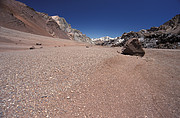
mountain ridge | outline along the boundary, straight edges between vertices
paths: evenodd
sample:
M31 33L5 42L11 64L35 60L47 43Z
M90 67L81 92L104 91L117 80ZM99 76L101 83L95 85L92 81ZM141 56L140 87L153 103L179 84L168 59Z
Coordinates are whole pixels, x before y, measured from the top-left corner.
M69 32L68 33L67 29L61 28L63 27L50 16L48 14L35 11L34 9L30 7L25 4L18 1L12 0L4 0L6 1L1 1L0 12L1 17L0 20L0 26L21 31L30 33L35 34L52 37L58 38L69 39L78 41L83 42L87 42L91 39L78 30L70 28L73 31ZM64 24L68 24L64 18L63 23Z

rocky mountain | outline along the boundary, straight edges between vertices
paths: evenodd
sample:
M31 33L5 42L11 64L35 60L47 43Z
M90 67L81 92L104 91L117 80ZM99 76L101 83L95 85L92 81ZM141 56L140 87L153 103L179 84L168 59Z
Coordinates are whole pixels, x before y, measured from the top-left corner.
M67 23L67 21L62 17L56 16L52 16L52 20L53 18L59 26L61 30L62 30L67 33L67 34L71 40L72 40L87 42L91 43L91 39L84 34L80 31L76 29L71 28L71 25Z
M0 17L1 15L0 21L0 25L4 27L30 33L46 36L62 38L68 39L69 38L66 33L62 31L56 22L50 17L46 18L42 17L40 13L35 11L34 9L20 2L13 0L1 0L0 9Z
M4 27L21 31L36 34L46 36L54 37L58 38L69 39L79 41L84 41L88 42L90 39L90 38L83 34L78 30L71 28L71 26L67 23L65 19L57 16L50 16L47 14L35 11L34 9L18 1L12 0L0 0L1 4L0 2L0 26Z
M144 48L158 48L175 49L180 48L180 14L173 17L173 18L162 25L158 27L151 27L150 29L144 30L145 29L138 31L140 32L134 32L124 33L122 36L123 39L125 39L124 43L131 38L139 38L139 40Z
M158 48L175 49L180 48L180 14L173 17L173 18L162 25L158 27L152 27L149 29L143 29L138 32L133 32L133 31L126 33L125 33L120 37L117 39L111 39L104 41L99 42L101 43L96 43L102 45L108 45L113 47L114 46L123 46L127 40L134 38L138 38L144 48Z

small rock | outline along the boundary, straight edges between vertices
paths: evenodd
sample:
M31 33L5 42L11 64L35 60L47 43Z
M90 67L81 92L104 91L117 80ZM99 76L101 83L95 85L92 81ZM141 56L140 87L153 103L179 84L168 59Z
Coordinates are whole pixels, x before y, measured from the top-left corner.
M35 49L35 47L33 46L29 48L30 50Z
M47 96L43 96L40 98L47 98Z
M10 99L8 99L8 102L12 100Z
M67 96L67 99L70 99L70 96Z
M43 45L40 43L36 43L36 45Z

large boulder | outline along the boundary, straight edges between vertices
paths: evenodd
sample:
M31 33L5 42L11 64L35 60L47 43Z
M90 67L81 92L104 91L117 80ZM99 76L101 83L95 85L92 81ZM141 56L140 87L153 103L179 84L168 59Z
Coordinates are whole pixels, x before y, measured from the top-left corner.
M142 48L140 43L137 38L131 38L133 39L129 39L125 44L122 50L122 54L129 55L139 56L143 57L145 53L145 52Z

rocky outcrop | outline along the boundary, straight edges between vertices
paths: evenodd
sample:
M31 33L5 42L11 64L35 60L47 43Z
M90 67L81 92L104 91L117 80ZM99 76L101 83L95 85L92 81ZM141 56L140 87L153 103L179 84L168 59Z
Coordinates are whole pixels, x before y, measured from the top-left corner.
M137 38L131 38L133 39L129 39L125 44L122 50L122 54L129 55L139 56L143 57L145 53L145 51L143 50L139 41Z
M72 29L70 24L68 24L66 20L62 17L56 16L52 16L52 20L53 18L57 23L59 25L60 29L66 32L71 32Z
M84 41L82 42L87 42L91 43L91 39L84 34L80 31L76 29L71 28L71 25L67 23L67 22L64 18L57 16L52 16L52 19L55 20L58 25L59 25L60 29L67 33L67 34L71 40L75 40L80 42Z

